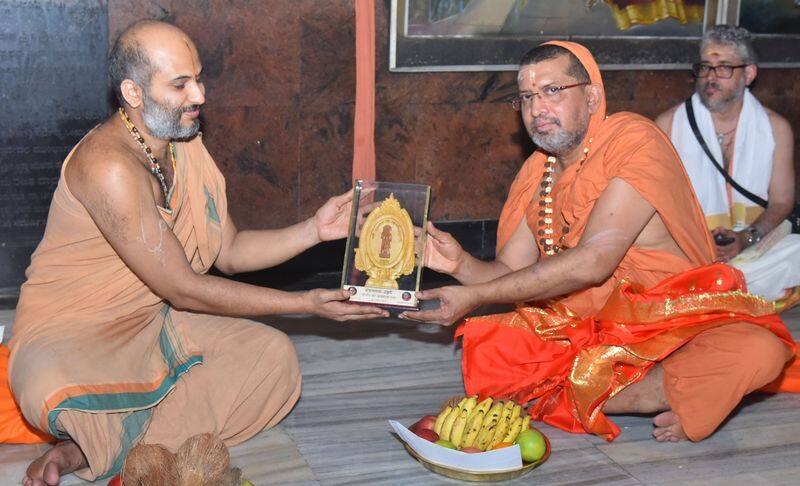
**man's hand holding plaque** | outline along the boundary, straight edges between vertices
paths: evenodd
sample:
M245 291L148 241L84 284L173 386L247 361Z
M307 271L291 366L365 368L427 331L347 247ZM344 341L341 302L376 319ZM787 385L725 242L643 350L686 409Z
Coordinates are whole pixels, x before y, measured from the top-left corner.
M344 238L348 236L354 191L350 190L340 195L332 197L322 206L316 211L313 221L317 233L317 237L320 242L336 240ZM372 190L361 191L359 204L362 214L370 209L375 205L365 204Z

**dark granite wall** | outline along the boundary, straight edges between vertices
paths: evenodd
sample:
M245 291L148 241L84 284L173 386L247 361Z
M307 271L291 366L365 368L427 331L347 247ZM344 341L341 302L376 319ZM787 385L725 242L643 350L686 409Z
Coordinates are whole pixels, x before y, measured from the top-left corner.
M86 2L55 2L51 0L0 1L0 301L15 294L30 260L30 256L43 234L53 191L58 181L60 165L71 149L106 113L105 86L105 64L107 40L107 0Z
M158 1L118 0L109 3L109 38L113 40L127 25L140 18L162 18L174 22L194 38L202 55L209 100L204 114L206 143L227 177L232 216L241 228L258 228L284 225L310 215L329 196L350 188L354 94L354 13L352 0L168 0ZM442 73L418 74L388 72L388 1L377 0L377 171L379 179L427 183L433 186L432 217L435 221L496 218L513 176L531 148L516 114L504 100L516 90L514 73ZM605 72L609 112L631 110L652 117L686 97L691 90L689 73L670 71L642 72ZM762 102L784 114L800 133L800 69L761 70L755 92Z

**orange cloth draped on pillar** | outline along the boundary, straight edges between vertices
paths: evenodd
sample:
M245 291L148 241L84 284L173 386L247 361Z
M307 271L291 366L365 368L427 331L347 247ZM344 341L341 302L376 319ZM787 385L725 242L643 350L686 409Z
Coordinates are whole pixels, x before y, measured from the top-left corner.
M8 371L9 349L4 345L0 345L0 443L9 443L28 444L48 442L56 440L49 435L39 431L28 424L23 417L19 408L11 392L8 381Z
M355 0L355 11L356 25L355 29L356 49L356 90L354 124L354 149L352 175L354 181L358 179L375 180L376 174L374 136L375 112L375 11L374 0Z
M722 264L712 264L714 248L701 211L679 159L667 138L648 119L627 112L605 117L605 97L592 117L582 146L590 148L586 161L567 168L552 188L554 226L570 226L562 245L569 249L578 245L595 203L612 178L621 178L635 188L657 211L685 258L665 251L631 247L611 277L604 283L534 307L522 303L515 312L467 319L455 335L463 338L462 372L467 393L512 398L522 402L538 399L530 410L532 417L571 432L592 433L613 441L620 429L601 412L604 402L627 386L642 379L653 366L702 332L727 324L745 322L770 330L787 348L781 351L795 350L795 344L771 303L747 293L741 272ZM504 246L524 217L534 235L540 209L535 195L547 155L537 151L527 160L512 185L498 228L498 250ZM600 72L591 54L582 46L569 42L550 42L572 51L585 67L593 84L603 87ZM686 432L695 441L712 431L704 424ZM540 259L549 258L538 240Z

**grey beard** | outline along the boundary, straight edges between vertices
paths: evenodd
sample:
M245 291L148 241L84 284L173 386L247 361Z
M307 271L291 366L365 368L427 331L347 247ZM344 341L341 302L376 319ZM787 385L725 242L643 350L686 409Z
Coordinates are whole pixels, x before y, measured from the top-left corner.
M190 126L182 126L180 120L183 110L179 108L173 110L169 109L154 101L145 95L143 99L143 105L142 116L146 129L155 137L164 140L186 140L195 136L199 130L199 120L195 119Z
M736 102L743 98L744 94L744 80L741 80L740 84L735 92L734 92L729 96L712 103L698 85L697 90L702 103L710 112L717 112L722 110L731 104Z
M560 129L552 135L545 135L536 133L531 130L530 137L535 144L540 148L545 151L556 156L563 156L569 153L573 150L581 143L587 132L588 128L588 119L581 122L580 128L572 132L568 132Z
M542 136L535 134L531 134L531 139L538 147L551 154L558 156L562 156L567 154L573 150L583 139L586 131L584 130L580 132L561 132L552 136Z

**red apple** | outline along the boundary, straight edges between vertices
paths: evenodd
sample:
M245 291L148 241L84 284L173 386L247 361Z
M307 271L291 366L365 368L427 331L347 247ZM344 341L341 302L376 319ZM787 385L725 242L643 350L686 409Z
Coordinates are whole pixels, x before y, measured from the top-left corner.
M476 447L465 447L459 450L462 452L469 453L480 453L484 452L484 451Z
M433 431L437 416L430 415L426 415L412 425L409 429L416 434L417 430L429 430Z
M437 442L440 438L438 434L432 430L428 429L419 429L414 431L415 434L422 438L431 442Z

